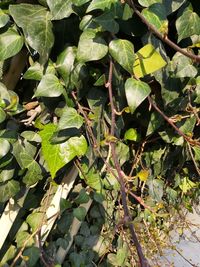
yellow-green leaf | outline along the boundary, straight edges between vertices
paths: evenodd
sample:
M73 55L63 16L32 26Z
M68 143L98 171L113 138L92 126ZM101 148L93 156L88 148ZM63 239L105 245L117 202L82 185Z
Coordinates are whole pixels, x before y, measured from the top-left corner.
M166 65L167 64L166 62L156 50L152 44L147 44L136 53L136 55L133 70L136 77L139 78L151 73L152 73L160 69Z
M141 170L138 174L137 172L136 178L137 177L141 180L139 181L144 181L145 182L148 178L149 174L149 170Z

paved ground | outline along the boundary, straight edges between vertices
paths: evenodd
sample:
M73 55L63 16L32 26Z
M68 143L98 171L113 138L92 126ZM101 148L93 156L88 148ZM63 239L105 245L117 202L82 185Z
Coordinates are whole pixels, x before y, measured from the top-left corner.
M158 260L158 264L151 263L151 267L158 267L156 266L163 267L192 267L190 266L196 267L200 267L200 212L198 215L194 210L194 213L188 213L186 217L186 219L189 225L190 225L189 229L185 229L183 232L183 235L179 236L174 229L171 233L172 240L172 244L176 246L176 250L166 250L164 255L166 256L162 257Z

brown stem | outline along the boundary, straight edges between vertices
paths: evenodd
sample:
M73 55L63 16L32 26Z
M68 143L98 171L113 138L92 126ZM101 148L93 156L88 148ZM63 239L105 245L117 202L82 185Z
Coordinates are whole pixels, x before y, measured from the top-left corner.
M156 27L155 27L146 20L146 19L135 6L135 5L132 0L126 0L127 3L133 10L142 21L148 28L151 32L152 32L160 39L167 44L176 51L177 51L186 56L189 58L190 58L196 62L200 62L200 56L198 55L196 55L186 51L176 44L169 39L168 38L166 35L164 35L157 30Z
M185 139L185 141L186 141L192 145L198 145L199 147L200 143L196 140L194 140L185 134L174 124L170 118L165 115L154 102L150 96L148 96L148 99L151 106L165 119L168 123L169 124L174 128L177 133Z
M120 185L121 196L124 213L125 222L129 222L128 225L131 235L133 243L135 244L138 255L140 261L141 267L149 267L149 266L148 262L143 253L142 248L139 242L132 223L130 223L131 219L131 218L128 207L127 200L126 188L125 187L123 173L120 166L119 161L117 157L115 144L116 143L111 141L110 145L111 147L112 156L114 163L118 176L117 178ZM108 88L110 104L111 108L111 127L110 132L111 136L115 136L115 110L113 98L112 87L113 64L112 60L111 59L110 62L109 73L108 82L106 83L106 87Z

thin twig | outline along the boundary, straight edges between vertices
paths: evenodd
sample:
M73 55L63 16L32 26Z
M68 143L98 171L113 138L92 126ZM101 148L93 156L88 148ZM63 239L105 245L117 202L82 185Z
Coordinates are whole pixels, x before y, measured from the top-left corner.
M170 118L165 115L154 102L150 96L148 96L148 99L151 106L165 119L168 123L169 124L174 128L177 133L185 139L189 144L194 145L200 146L200 142L199 142L196 140L194 140L185 134L174 124Z
M165 34L160 33L154 26L147 21L147 20L136 7L132 0L126 0L127 3L133 10L142 21L148 28L151 32L152 32L160 39L168 45L173 49L176 51L177 51L189 58L196 62L200 63L200 56L198 55L193 54L185 50L179 46L169 39L168 38Z
M124 216L125 222L129 222L128 225L131 235L133 243L135 244L138 255L140 261L141 267L147 267L149 266L148 262L143 253L142 248L139 242L132 223L130 223L131 219L131 218L128 207L126 190L124 180L124 175L123 171L122 171L117 157L116 150L115 142L111 141L110 143L112 155L113 160L115 168L117 172L118 176L117 178L120 185L121 196L123 209L124 211ZM116 116L113 98L112 85L113 67L113 63L111 59L110 61L109 74L108 81L106 84L107 89L108 87L110 105L111 107L111 125L110 134L111 136L115 136L115 114Z
M200 170L194 157L191 147L191 145L187 142L189 152L191 157L196 170L199 176L200 176Z
M143 199L132 192L130 191L127 192L130 194L136 201L137 199L137 201L140 205L154 213L155 213L151 207L145 204Z

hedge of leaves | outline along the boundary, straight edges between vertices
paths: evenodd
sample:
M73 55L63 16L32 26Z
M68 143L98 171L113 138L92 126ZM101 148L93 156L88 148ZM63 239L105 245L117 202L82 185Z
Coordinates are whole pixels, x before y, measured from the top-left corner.
M149 266L146 258L150 259L167 245L165 241L174 217L182 207L192 210L192 203L199 196L200 156L199 128L200 94L199 57L200 37L200 8L196 0L126 0L54 0L22 1L2 0L0 4L0 73L1 77L0 90L0 210L3 215L6 205L18 205L20 211L0 252L1 266L140 266ZM55 223L45 242L41 244L41 228L46 219L45 213L53 196L62 180L75 164L79 174L67 199L60 199L60 210ZM80 230L74 237L73 244L65 257L61 262L57 252L59 248L66 249L70 242L69 234L74 217L81 223ZM82 204L87 203L90 199L92 204L88 212Z

